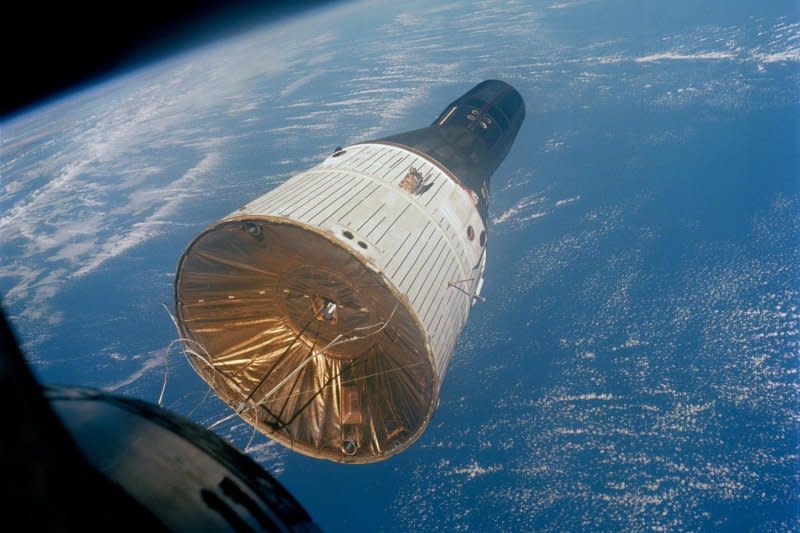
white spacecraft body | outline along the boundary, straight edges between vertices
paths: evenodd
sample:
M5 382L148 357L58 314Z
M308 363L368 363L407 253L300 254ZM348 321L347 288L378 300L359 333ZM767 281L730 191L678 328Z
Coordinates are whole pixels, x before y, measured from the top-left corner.
M196 370L243 419L268 436L301 453L340 462L369 462L382 460L406 448L422 434L438 404L439 390L459 335L482 288L486 258L489 178L508 152L525 114L520 94L504 82L490 80L480 84L447 107L430 127L338 149L320 164L292 178L211 226L195 239L181 258L175 285L178 323Z

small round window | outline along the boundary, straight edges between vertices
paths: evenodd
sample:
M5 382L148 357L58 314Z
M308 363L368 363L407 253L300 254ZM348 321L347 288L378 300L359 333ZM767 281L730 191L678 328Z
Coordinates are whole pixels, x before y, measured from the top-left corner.
M486 243L486 231L484 230L482 230L479 237L479 242L482 248L483 247L484 247Z
M342 453L349 456L352 456L356 454L358 450L358 446L354 442L350 440L343 440L341 447Z
M467 234L468 238L470 241L474 240L475 234L473 227L470 224L467 229Z
M244 228L247 233L259 240L262 238L262 230L261 226L255 223L251 222L244 222Z

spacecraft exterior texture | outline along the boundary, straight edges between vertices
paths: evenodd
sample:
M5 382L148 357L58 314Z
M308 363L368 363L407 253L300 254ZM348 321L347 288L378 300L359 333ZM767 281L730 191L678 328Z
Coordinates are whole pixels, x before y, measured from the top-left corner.
M439 390L458 337L481 290L486 259L489 178L507 155L526 113L520 93L503 81L485 80L449 105L429 127L339 149L318 165L294 177L216 223L197 236L180 259L175 285L176 314L184 345L197 372L236 413L262 433L303 454L339 462L364 463L382 460L405 449L421 435L438 405Z

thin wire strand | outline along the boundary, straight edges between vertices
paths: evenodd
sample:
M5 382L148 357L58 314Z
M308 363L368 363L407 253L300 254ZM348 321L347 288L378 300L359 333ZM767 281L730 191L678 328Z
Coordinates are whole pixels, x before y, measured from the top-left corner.
M228 421L234 418L235 418L241 414L240 412L234 410L232 413L225 417L209 425L207 429L211 430Z
M295 374L299 372L316 357L332 347L370 337L376 335L385 329L393 317L399 305L398 301L389 318L382 323L378 330L363 336L355 336L339 340L345 335L341 334L337 335L331 342L320 350L316 351L302 362L294 369L290 372L274 387L264 395L256 405L261 404L270 396L291 379ZM381 322L368 326L359 328L355 328L350 332L354 332L360 329L368 329L372 327L377 327Z
M168 347L164 360L164 377L161 391L158 400L158 406L163 407L163 401L167 384L169 373L169 349Z
M250 438L247 444L244 448L245 452L249 450L254 439L256 434L256 430L258 423L258 413L259 415L258 409L255 414L255 422L256 423L252 424L253 428Z
M175 328L179 338L173 340L168 346L168 352L174 344L178 342L184 342L184 355L189 354L199 358L215 372L221 372L214 367L210 360L211 356L202 344L193 339L187 338L182 336L182 333L176 319L165 304L161 304L170 318ZM192 343L201 349L206 355L204 356L185 345L188 343ZM187 362L191 363L187 356Z
M203 405L208 398L213 389L210 385L201 399L189 412L186 416L190 417ZM212 383L214 378L212 377Z
M213 429L237 416L241 416L245 412L249 410L256 409L267 400L270 395L273 394L293 376L301 370L314 358L318 355L331 347L365 338L378 334L386 328L394 316L399 306L398 302L387 320L371 325L352 329L348 333L376 327L380 324L380 328L374 332L363 336L355 336L339 341L343 334L338 335L334 340L320 350L313 353L288 374L285 378L263 396L260 401L256 403L250 402L250 406L245 406L235 411L230 415L219 420L210 425L207 429Z
M208 426L209 430L216 428L249 410L255 410L255 424L253 424L253 432L246 448L250 446L255 435L255 430L258 423L258 413L257 408L263 403L292 377L303 369L309 362L329 348L371 337L380 333L387 328L399 308L400 302L398 301L388 319L372 324L351 329L347 334L340 334L327 345L320 350L316 351L302 362L261 398L260 402L254 402L250 399L246 400L250 405L243 409L239 409ZM199 359L212 370L212 381L203 398L191 411L190 415L196 411L207 399L212 389L217 372L224 375L210 360L211 356L202 344L192 339L181 337L181 332L176 319L164 303L162 304L174 325L179 335L177 339L173 340L168 347L168 352L175 343L183 342L184 354L190 364L187 354ZM348 380L347 383L352 382L418 365L423 363L411 364L370 375ZM364 335L354 335L349 338L345 335L372 329L377 327L378 329ZM192 343L206 354L204 356L187 345ZM287 399L302 393L297 393L282 399ZM313 392L313 390L301 392Z
M201 394L201 391L192 391L185 394L181 397L175 400L167 406L167 410L168 409L172 410L173 409L182 402L188 398L195 395L200 394Z
M184 356L189 364L193 364L187 355L188 354L198 358L212 370L211 381L203 397L197 405L191 409L187 416L191 416L198 409L204 404L213 389L216 380L217 372L223 375L210 361L211 356L205 347L200 343L193 339L189 339L181 336L181 332L176 319L165 304L161 304L170 318L178 334L178 338L171 341L167 348L167 359L169 356L170 351L175 344L181 342ZM187 345L188 343L192 343L205 352L206 356L201 355Z

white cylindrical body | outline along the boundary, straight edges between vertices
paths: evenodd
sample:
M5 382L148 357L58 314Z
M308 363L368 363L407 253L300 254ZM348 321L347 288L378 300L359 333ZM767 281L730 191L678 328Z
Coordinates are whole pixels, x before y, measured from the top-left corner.
M443 379L457 339L467 320L485 265L485 227L468 191L428 159L399 147L367 143L348 147L236 211L230 217L268 216L281 218L319 229L362 258L404 297L423 327L434 359L439 385ZM401 182L414 168L431 187L418 196L403 189Z
M177 317L196 370L239 415L265 434L302 453L341 462L379 461L406 448L422 434L438 404L439 390L458 337L467 320L485 265L486 230L471 195L449 172L427 158L408 149L379 143L350 145L216 223L195 239L181 259L176 284Z
M180 260L175 286L176 312L181 333L195 369L242 418L267 435L302 453L335 461L363 463L381 460L406 448L422 434L438 404L439 390L459 336L482 286L486 255L489 178L508 152L525 115L521 96L503 81L486 80L452 103L429 127L339 149L315 167L301 173L206 229L193 240Z

